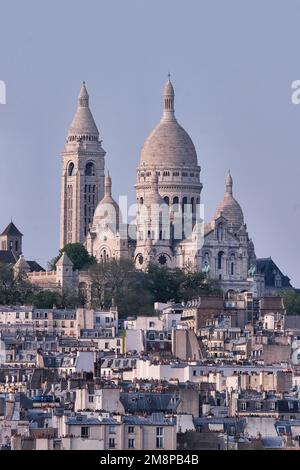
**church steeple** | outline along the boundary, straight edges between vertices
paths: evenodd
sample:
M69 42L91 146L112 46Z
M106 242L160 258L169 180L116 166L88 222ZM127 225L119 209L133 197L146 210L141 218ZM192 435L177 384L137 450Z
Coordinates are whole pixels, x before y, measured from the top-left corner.
M172 83L170 79L170 74L168 74L168 80L165 85L164 89L163 98L163 120L173 120L175 119L174 108L174 99L175 95L174 90Z

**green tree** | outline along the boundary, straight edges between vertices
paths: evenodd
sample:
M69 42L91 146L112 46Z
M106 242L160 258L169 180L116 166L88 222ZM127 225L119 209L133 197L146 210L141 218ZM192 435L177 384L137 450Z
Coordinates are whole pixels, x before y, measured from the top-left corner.
M25 273L21 273L16 276L12 265L0 263L0 303L4 305L11 304L25 304L28 298L33 291L33 286L29 282Z
M50 261L50 266L52 270L55 270L57 261L59 260L63 253L66 253L70 259L73 263L73 270L80 270L87 269L96 262L95 258L89 254L85 247L80 243L71 243L66 245L59 251L59 255Z
M94 307L106 308L110 307L113 301L117 306L120 317L130 314L135 315L141 313L146 314L153 311L153 299L151 293L148 288L147 281L145 273L136 269L132 260L124 259L117 260L111 259L104 263L99 263L95 264L90 268L90 272L92 285L92 303Z
M300 293L297 292L292 289L286 289L279 292L279 295L282 296L285 308L286 308L287 315L300 315Z
M60 308L69 308L73 309L77 307L80 303L78 297L62 294L56 291L43 290L38 292L31 295L28 300L30 304L37 308L45 309L48 308L53 308L53 306Z

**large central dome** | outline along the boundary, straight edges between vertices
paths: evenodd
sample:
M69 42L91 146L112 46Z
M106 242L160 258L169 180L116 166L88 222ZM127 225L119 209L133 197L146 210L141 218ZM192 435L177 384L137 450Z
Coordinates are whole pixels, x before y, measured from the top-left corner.
M144 144L141 152L140 165L145 165L164 166L168 165L173 166L197 166L197 156L195 147L189 135L177 121L174 112L174 90L170 78L166 84L164 90L164 106L162 119L150 134Z

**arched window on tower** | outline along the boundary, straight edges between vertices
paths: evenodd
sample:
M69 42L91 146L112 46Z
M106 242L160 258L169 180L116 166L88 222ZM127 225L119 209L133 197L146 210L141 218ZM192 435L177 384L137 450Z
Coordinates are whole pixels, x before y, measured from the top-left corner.
M93 162L89 162L86 164L85 171L85 176L95 176L95 166Z
M169 205L169 198L170 197L166 196L164 198L165 203L168 205Z
M72 162L70 162L68 168L68 176L73 176L74 174L74 163Z

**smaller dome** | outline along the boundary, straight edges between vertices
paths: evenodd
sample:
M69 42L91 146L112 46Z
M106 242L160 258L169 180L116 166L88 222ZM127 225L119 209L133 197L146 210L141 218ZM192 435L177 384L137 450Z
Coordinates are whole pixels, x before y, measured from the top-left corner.
M119 207L115 200L113 199L111 191L112 185L111 177L109 175L105 177L105 192L104 196L97 206L94 213L93 221L93 225L106 225L110 227L114 231L118 231L121 222L120 211Z
M243 212L240 205L233 196L232 188L233 184L233 180L230 171L226 177L225 184L226 189L225 194L223 200L219 204L214 215L213 220L215 220L222 215L226 220L234 226L237 227L244 225L244 219Z

